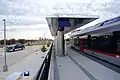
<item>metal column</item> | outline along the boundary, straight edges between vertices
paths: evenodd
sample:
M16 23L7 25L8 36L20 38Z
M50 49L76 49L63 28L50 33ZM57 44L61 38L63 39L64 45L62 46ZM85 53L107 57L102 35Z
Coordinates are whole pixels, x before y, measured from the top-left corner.
M57 53L57 37L56 35L54 40L55 52L55 56Z
M4 20L4 59L5 63L3 67L3 72L4 72L8 71L8 67L6 61L6 20L4 18L3 22Z

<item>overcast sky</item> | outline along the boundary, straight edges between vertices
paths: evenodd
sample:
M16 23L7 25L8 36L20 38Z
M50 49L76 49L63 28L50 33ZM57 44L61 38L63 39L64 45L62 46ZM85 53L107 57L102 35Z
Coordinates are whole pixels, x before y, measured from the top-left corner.
M18 38L33 39L38 39L38 37L44 37L44 34L48 39L48 37L51 38L51 34L50 33L49 28L46 22L45 17L54 13L69 13L86 14L99 15L100 17L101 18L89 24L84 26L83 28L88 27L97 23L101 21L103 21L110 18L115 17L120 15L120 1L118 0L0 0L0 39L3 39L3 34L2 30L3 28L3 24L2 20L5 18L7 21L7 37L8 39L13 38L20 39Z

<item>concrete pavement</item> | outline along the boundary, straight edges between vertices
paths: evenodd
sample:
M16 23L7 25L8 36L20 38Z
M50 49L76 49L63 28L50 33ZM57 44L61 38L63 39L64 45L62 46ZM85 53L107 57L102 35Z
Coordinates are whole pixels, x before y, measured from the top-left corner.
M100 64L95 61L84 56L79 53L79 54L73 50L69 48L67 48L67 53L71 59L79 68L80 69L88 76L90 80L120 80L120 74L112 70L111 69ZM84 80L83 78L82 80Z
M3 50L4 52L3 48L0 48L0 56L3 56Z
M36 51L38 52L34 52L28 56L20 60L16 63L10 66L9 67L8 72L0 72L0 80L3 80L1 79L5 80L3 78L7 78L6 77L14 72L19 72L30 71L30 77L33 77L36 73L37 71L40 67L41 66L44 59L45 58L41 58L47 54L40 51ZM37 53L39 54L36 54Z
M29 46L24 49L24 50L12 52L7 53L7 65L10 66L14 64L23 58L26 57L31 54L39 50L40 50L40 46L38 45L36 46ZM4 56L0 56L0 72L2 72L2 70L4 63Z

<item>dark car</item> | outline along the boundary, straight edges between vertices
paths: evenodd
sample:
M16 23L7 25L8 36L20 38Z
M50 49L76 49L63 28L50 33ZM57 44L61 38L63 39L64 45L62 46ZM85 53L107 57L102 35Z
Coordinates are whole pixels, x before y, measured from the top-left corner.
M7 52L13 52L17 50L21 50L25 49L25 46L22 44L16 44L12 45L8 45L7 48Z

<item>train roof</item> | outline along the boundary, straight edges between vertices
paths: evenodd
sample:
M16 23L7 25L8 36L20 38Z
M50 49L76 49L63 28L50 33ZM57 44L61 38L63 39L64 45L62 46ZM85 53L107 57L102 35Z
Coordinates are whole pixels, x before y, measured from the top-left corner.
M118 17L116 17L112 19L101 22L95 25L88 28L83 29L81 30L77 30L72 33L71 32L71 36L84 35L88 35L100 33L105 33L109 32L118 31L120 30L120 16Z

